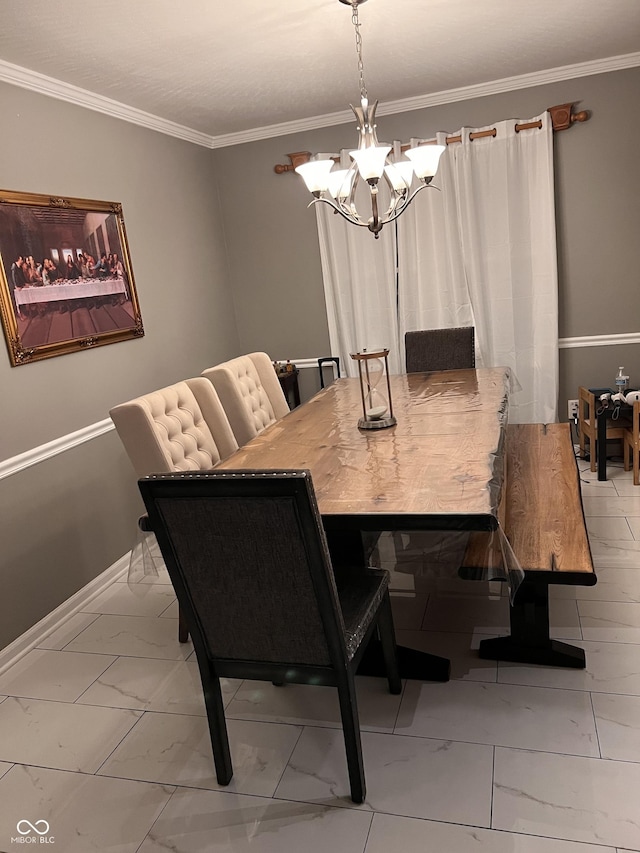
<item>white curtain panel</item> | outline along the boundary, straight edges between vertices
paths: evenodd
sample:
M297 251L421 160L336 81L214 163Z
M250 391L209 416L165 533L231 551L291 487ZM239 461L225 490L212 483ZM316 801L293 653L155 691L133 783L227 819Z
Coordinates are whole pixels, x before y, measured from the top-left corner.
M552 125L547 111L538 118L495 123L496 136L470 140L470 133L483 128L461 130L462 141L448 146L434 182L442 191L424 190L399 221L399 325L402 340L407 330L474 324L478 365L511 367L520 390L512 394L509 417L511 422L554 422L557 418L558 368L558 309ZM515 132L515 124L541 120L542 128Z
M550 116L546 111L540 117L543 128L515 133L515 121L497 123L497 136L468 142L468 132L463 132L463 143L453 150L463 258L481 347L487 365L510 365L523 390L513 396L509 420L522 423L557 421L558 365L558 295L553 160L553 134Z
M367 228L349 224L326 204L317 203L316 210L331 350L331 355L340 357L342 375L358 376L357 364L349 354L365 349L389 348L389 373L402 373L402 357L398 334L395 263L396 257L394 226L385 227L376 241Z
M436 178L430 188L421 191L398 221L398 255L399 259L398 280L399 331L402 344L407 331L476 325L463 260L459 226L453 164L448 149L441 158ZM482 355L480 350L476 357L477 366L482 366ZM445 144L445 134L438 134L437 143Z

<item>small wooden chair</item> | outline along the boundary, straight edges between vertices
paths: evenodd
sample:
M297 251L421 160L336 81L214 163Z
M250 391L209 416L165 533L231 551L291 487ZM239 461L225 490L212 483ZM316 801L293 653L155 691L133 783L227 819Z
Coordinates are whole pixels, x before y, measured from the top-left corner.
M637 401L633 403L632 420L632 425L624 430L623 438L624 470L626 471L630 470L629 459L629 450L631 450L633 463L633 479L634 485L640 485L640 402Z
M586 443L589 442L590 471L596 472L597 423L595 395L587 389L581 386L578 391L579 395L578 417L579 453L581 458L586 458ZM607 421L606 440L623 440L630 424L626 421Z

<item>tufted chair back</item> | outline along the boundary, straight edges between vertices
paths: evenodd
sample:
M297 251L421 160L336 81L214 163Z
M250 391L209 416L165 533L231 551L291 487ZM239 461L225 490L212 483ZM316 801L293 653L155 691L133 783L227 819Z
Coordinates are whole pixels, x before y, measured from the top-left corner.
M210 380L216 391L229 420L236 439L240 446L244 445L272 423L290 411L288 405L269 356L262 352L255 352L228 361L203 371L202 376Z
M119 405L110 410L110 415L138 477L154 473L210 469L237 449L238 445L214 388L206 379L198 377L175 384Z

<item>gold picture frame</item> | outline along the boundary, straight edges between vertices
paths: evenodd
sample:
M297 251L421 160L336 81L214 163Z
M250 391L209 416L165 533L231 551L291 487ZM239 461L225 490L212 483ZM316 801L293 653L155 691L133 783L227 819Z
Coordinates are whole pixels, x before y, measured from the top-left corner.
M141 337L144 331L134 280L121 203L71 198L0 190L0 312L11 364L17 366L56 356Z

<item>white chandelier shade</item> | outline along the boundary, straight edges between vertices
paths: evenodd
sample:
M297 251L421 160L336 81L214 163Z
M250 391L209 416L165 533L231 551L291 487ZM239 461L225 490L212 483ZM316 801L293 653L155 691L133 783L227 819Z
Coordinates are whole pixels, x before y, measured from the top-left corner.
M335 169L329 172L329 181L327 189L332 198L336 198L345 199L349 194L351 190L350 179L350 172L346 169Z
M358 167L358 170L362 178L367 181L374 180L379 180L383 173L387 156L391 150L391 146L373 146L359 149L350 152L350 156L354 159Z
M324 192L328 189L330 181L329 175L334 164L331 159L321 159L319 160L312 160L297 167L295 171L302 176L309 191L314 195Z
M409 189L412 182L414 171L413 164L409 161L397 161L391 164L385 165L384 170L386 175L391 182L395 191L402 192Z
M440 158L445 149L444 145L423 145L415 148L409 149L405 152L411 162L416 175L421 180L433 178L437 171Z

